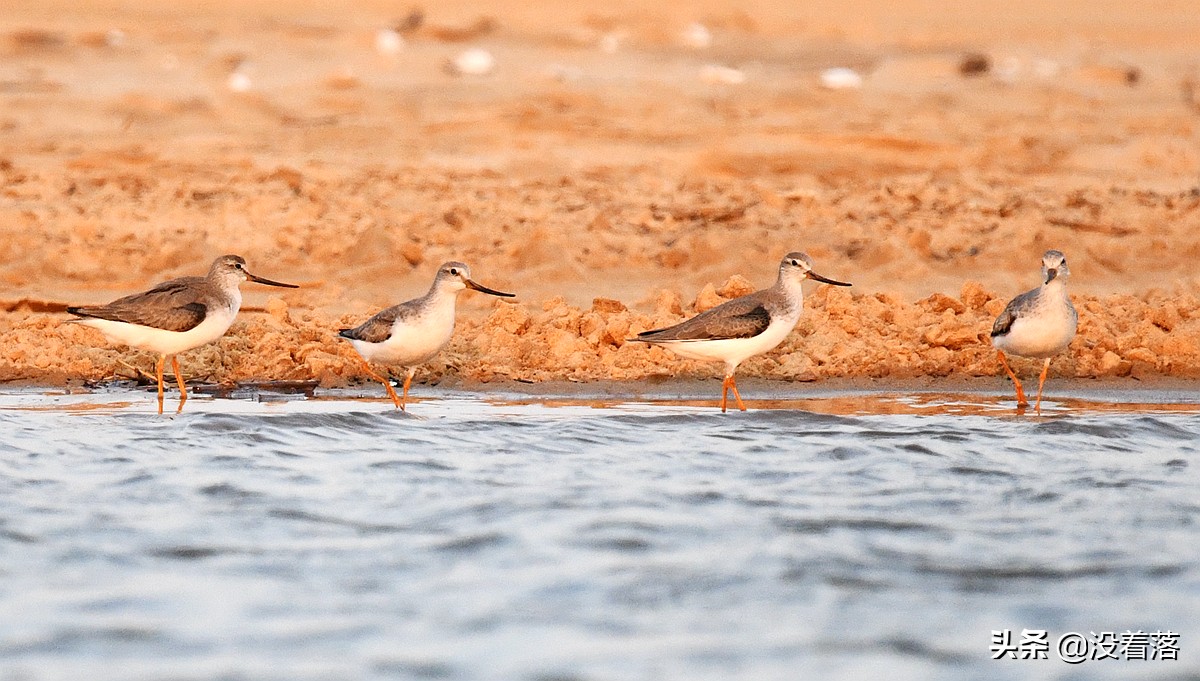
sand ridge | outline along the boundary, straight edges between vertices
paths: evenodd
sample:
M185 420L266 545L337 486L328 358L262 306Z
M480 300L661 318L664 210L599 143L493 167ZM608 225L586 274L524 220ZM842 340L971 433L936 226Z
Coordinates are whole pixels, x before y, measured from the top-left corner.
M613 299L597 298L590 307L573 306L559 297L537 303L489 301L464 315L448 348L419 372L418 381L436 380L449 374L467 382L632 380L673 375L697 377L720 376L720 366L675 358L666 350L627 340L642 330L668 325L752 289L745 277L732 277L719 287L708 285L685 306L678 292L664 289L640 311ZM967 282L958 297L938 293L910 303L896 294L851 292L822 285L806 298L806 310L794 333L773 352L745 361L739 375L804 382L835 377L893 379L1000 375L987 335L1005 300L975 282ZM1195 297L1154 292L1141 296L1072 296L1080 314L1079 332L1070 349L1052 361L1053 375L1063 377L1199 377L1200 317ZM264 313L245 313L223 340L184 354L185 372L190 378L221 382L256 380L317 380L328 388L364 381L364 374L348 345L336 338L336 329L361 321L361 315L328 316L290 307L281 297L270 296ZM0 316L0 332L6 340L0 362L2 380L52 384L133 375L118 359L148 370L155 359L150 353L113 350L97 332L64 322L64 315L19 311ZM1018 370L1035 371L1034 363L1017 361Z

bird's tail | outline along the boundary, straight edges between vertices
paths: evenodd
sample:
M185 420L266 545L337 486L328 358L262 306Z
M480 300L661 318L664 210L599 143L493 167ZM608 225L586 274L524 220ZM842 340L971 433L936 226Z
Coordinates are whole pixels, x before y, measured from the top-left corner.
M652 329L654 330L649 330L638 333L636 337L627 339L627 342L631 342L635 341L651 343L656 342L654 336L664 330L662 329Z
M66 312L80 318L90 318L96 316L94 312L90 311L90 308L77 306L67 306ZM80 321L78 318L74 320L67 320L71 322Z

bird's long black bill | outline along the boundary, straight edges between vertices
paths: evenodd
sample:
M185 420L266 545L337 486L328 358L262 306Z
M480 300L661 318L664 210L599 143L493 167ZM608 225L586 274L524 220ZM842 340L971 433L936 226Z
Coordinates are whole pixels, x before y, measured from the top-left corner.
M299 286L297 285L279 282L260 277L247 272L246 275L248 280L258 283L271 286L289 288L299 288Z
M502 292L491 289L481 285L469 279L466 279L465 284L468 288L487 294L500 297L515 297L516 294Z
M838 286L844 286L848 287L853 285L852 284L844 282L833 280L820 275L810 270L808 273L809 278L825 283Z

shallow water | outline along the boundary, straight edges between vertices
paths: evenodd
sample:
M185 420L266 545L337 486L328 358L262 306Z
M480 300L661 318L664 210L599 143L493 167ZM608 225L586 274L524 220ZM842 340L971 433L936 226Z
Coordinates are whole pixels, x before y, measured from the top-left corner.
M411 406L418 419L394 412L385 401L357 399L191 400L181 416L159 418L145 392L61 395L19 392L0 395L0 681L55 679L843 679L1194 678L1200 675L1200 406L1175 398L1135 406L1082 399L1051 404L1045 416L1014 415L1010 403L976 395L852 395L752 404L774 408L722 415L705 402L664 403L477 397L444 393ZM1046 629L1052 641L1065 632L1179 631L1180 660L1062 662L1052 649L1047 660L992 661L991 631Z

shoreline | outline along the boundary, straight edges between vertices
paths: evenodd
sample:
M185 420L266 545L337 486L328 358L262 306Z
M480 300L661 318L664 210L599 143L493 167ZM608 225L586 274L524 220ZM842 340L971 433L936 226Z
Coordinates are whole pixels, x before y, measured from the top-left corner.
M412 398L472 396L503 399L592 400L719 401L720 376L711 378L658 376L647 379L574 381L556 380L533 382L511 380L475 381L454 376L424 383L414 380ZM899 379L881 378L835 378L806 381L752 377L739 378L739 388L747 402L761 400L791 400L824 399L863 396L965 396L1013 399L1011 385L1003 376ZM1045 399L1062 398L1102 402L1134 397L1147 402L1200 403L1200 379L1171 377L1133 378L1048 378ZM229 384L189 383L189 396L212 396L229 390L303 396L305 387L320 397L387 399L380 385L372 380L352 385L329 387L302 382L283 382L250 379ZM64 383L41 383L34 381L11 381L0 383L0 394L102 394L122 391L153 392L156 386L127 379L103 380L87 386L77 379ZM172 382L167 385L167 397L177 390Z
M682 413L713 418L750 419L746 424L772 418L770 414L804 413L846 417L882 416L1018 418L1038 422L1066 417L1139 415L1200 414L1200 381L1175 380L1143 382L1127 379L1071 380L1050 386L1041 410L1016 407L1013 393L987 378L941 381L830 380L796 385L788 382L751 379L741 386L748 412L731 409L726 414L719 411L719 380L682 379L678 381L628 382L604 381L581 383L557 381L535 384L511 382L479 384L454 380L414 387L408 398L408 411L397 410L378 384L344 388L320 388L313 386L246 383L234 386L190 385L188 405L177 414L178 393L170 389L166 395L166 417L184 416L202 418L207 414L312 415L350 413L372 414L398 419L437 420L451 415L542 420L562 416L575 417L652 416ZM0 411L45 410L97 415L150 414L155 410L155 388L151 385L107 384L91 387L0 386Z

